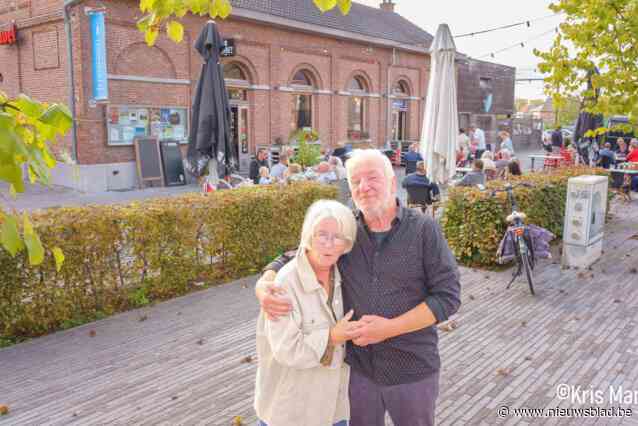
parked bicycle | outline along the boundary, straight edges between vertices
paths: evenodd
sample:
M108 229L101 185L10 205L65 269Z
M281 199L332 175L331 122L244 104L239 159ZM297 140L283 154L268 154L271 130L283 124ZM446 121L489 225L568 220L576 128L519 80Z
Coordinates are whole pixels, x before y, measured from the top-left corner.
M533 271L536 261L536 257L530 229L525 223L526 216L524 212L520 212L513 193L513 189L520 186L531 187L533 185L526 183L520 183L513 186L509 184L503 189L491 191L491 196L495 196L498 192L507 192L509 201L511 208L511 212L506 219L509 225L505 235L503 242L499 248L499 252L507 249L506 245L510 243L517 265L512 278L506 288L509 289L516 278L522 275L524 269L531 294L535 296L534 285Z

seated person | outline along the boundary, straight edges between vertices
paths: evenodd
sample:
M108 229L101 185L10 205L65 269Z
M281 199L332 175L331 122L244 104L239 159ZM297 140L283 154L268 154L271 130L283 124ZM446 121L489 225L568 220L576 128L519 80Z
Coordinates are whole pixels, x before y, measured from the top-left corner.
M616 158L617 162L623 162L627 159L626 158L629 153L629 148L627 144L624 140L623 138L618 138L617 141L617 146L615 151L616 155Z
M288 183L299 181L307 180L305 176L302 171L301 165L295 163L291 163L288 167L287 171L284 174L285 181Z
M496 165L493 160L493 155L491 151L486 151L482 153L481 159L483 163L483 170L485 174L486 179L489 180L495 179L497 175L497 169Z
M426 169L424 161L418 161L416 164L416 169L415 173L410 174L405 177L402 182L402 188L416 187L425 188L429 194L425 197L431 201L439 198L440 191L438 186L435 182L430 182L426 175Z
M409 149L404 156L404 160L406 165L406 169L405 171L406 175L410 174L415 172L416 164L419 161L424 161L421 155L418 151L418 143L414 143L409 146Z
M328 162L323 161L317 165L314 170L315 174L315 179L320 183L326 184L337 180L336 174L332 171Z
M279 157L279 162L273 166L269 176L274 180L283 181L284 179L284 174L288 167L289 162L288 157L286 153L282 153Z
M512 153L507 149L501 149L497 154L497 158L494 162L495 166L499 170L507 168L512 160Z
M268 168L264 166L265 167L260 167L259 172L259 185L267 185L273 183L273 179L270 176L269 170Z
M332 171L334 172L338 180L346 179L347 177L346 170L340 158L333 156L331 156L328 161Z
M523 174L522 173L520 163L517 159L511 159L513 160L509 162L508 167L508 171L509 175L515 176L519 176Z
M604 145L603 149L599 150L598 159L598 165L606 169L610 168L614 164L616 160L616 156L615 152L611 150L611 143L607 142Z
M486 177L485 177L483 161L481 160L475 160L473 163L473 170L468 173L460 180L456 182L455 186L466 186L485 185Z
M638 162L638 139L632 139L630 143L629 153L626 157L626 161L629 162Z

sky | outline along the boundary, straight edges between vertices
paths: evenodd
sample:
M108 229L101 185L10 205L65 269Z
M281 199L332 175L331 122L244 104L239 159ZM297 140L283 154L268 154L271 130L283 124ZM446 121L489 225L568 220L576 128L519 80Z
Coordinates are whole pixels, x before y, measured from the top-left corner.
M440 23L447 23L454 36L524 21L547 17L554 14L548 7L552 0L491 0L487 1L465 0L394 0L395 11L423 29L434 35ZM527 78L534 75L534 69L539 62L533 53L533 49L546 50L550 47L556 34L550 31L562 21L563 17L559 15L531 22L530 27L522 26L492 32L471 37L455 38L457 50L471 57L517 67L517 77ZM544 98L542 81L535 82L516 82L515 97L533 99ZM496 53L494 59L488 55L493 52L519 43L523 41L524 47L517 46L501 53ZM382 0L353 0L359 3L378 7Z

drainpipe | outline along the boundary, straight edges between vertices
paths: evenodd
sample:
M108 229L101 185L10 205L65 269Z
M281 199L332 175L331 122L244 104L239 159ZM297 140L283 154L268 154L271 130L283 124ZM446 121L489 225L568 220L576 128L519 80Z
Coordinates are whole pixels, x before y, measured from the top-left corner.
M69 106L72 117L72 147L71 152L72 158L77 164L78 158L77 133L75 91L73 58L73 46L69 9L83 0L65 0L63 8L64 22L67 44L67 77L70 84L69 102Z
M386 81L386 97L387 101L386 108L386 122L385 131L386 147L390 149L390 143L392 139L392 130L391 126L392 116L392 100L390 97L392 93L392 83L390 80L390 72L392 66L396 65L396 48L392 47L392 56L391 61L387 68Z

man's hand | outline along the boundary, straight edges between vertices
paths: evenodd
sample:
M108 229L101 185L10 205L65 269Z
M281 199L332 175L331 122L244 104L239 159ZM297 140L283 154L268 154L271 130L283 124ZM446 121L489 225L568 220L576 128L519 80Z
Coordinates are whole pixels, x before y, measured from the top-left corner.
M255 288L256 296L260 303L261 307L264 311L268 319L273 321L277 321L279 317L288 315L292 309L292 305L290 301L286 296L285 290L277 286L274 281L276 274L274 271L266 271L258 281Z
M392 331L392 320L380 316L372 315L363 315L360 320L355 323L353 329L348 332L348 336L352 339L353 343L359 346L366 346L370 344L374 344L379 343L393 336Z

